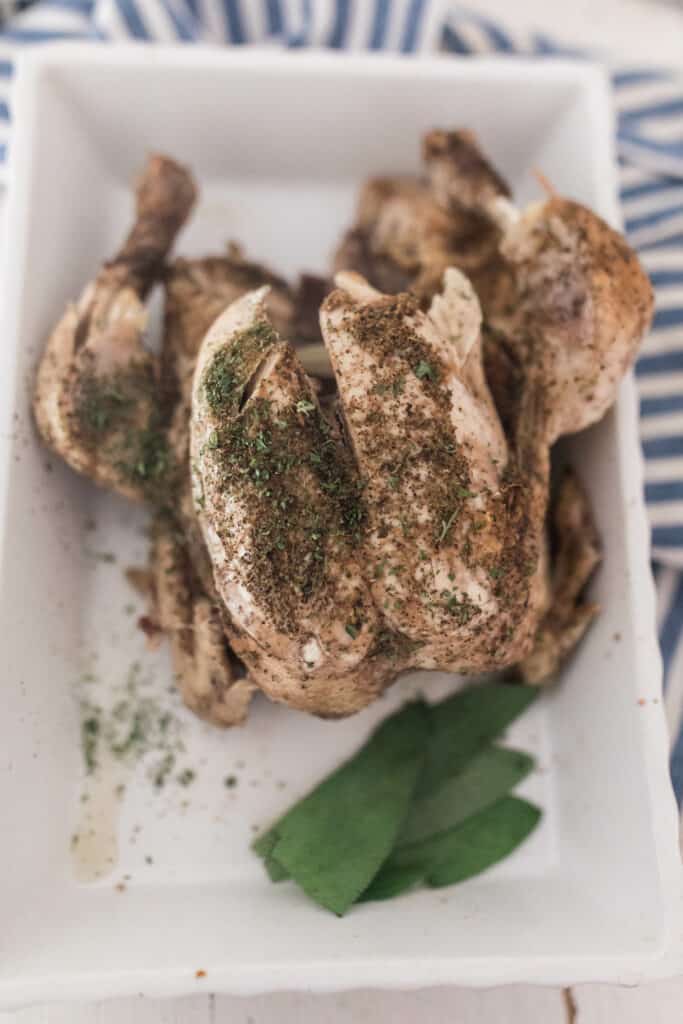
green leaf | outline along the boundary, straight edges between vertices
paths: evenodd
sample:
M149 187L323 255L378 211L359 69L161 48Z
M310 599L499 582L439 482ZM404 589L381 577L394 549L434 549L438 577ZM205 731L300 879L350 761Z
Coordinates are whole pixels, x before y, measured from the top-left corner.
M506 796L454 828L419 842L397 848L382 868L364 894L364 899L387 898L383 893L396 894L403 891L421 879L433 888L457 883L479 874L507 856L533 831L541 817L541 810L526 801L515 797Z
M415 866L401 866L395 865L391 866L387 864L380 871L359 898L357 902L361 902L390 899L413 888L424 879L424 871L421 865Z
M425 704L413 702L381 724L363 748L281 818L268 833L256 840L253 848L289 874L313 900L339 915L343 914L366 888L390 853L409 807L422 766L429 739L430 718Z
M252 844L252 850L264 859L268 859L271 855L277 840L276 826L273 826L271 829L257 837Z
M534 701L538 692L537 688L527 686L489 683L470 686L438 704L430 707L433 731L423 772L419 782L417 796L430 795L449 778L459 773L473 756L497 736Z
M459 774L445 781L435 792L415 800L399 836L398 846L416 842L438 833L449 830L499 800L532 771L534 763L533 758L525 753L493 746L488 748L475 755Z
M427 378L431 380L436 380L438 375L437 371L431 364L424 360L420 360L414 368L414 373L419 379L423 379Z
M256 839L252 844L252 848L264 861L264 867L271 881L278 882L285 880L289 878L289 874L286 870L273 856L273 850L278 840L278 835L274 827Z
M356 900L389 899L425 881L431 885L445 885L471 877L506 856L534 827L541 813L525 801L503 796L530 771L534 761L525 754L487 745L538 696L536 688L492 683L471 686L437 705L410 704L384 722L355 756L341 766L254 842L253 848L264 860L265 869L274 883L290 877L314 900L341 916Z
M291 877L285 868L273 857L271 856L265 858L264 865L267 873L271 881L275 883L289 879Z
M447 886L463 881L480 873L509 856L528 836L536 827L541 817L541 810L534 805L517 797L507 796L449 833L445 833L435 860L426 877L427 883L433 887Z

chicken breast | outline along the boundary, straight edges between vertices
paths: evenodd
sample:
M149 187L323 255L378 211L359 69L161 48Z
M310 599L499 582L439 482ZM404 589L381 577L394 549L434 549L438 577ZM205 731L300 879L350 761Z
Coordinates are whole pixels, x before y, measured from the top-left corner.
M443 294L435 298L427 315L410 295L383 296L353 274L337 275L338 290L323 305L321 323L335 373L348 432L365 485L368 521L366 536L367 563L373 567L372 593L388 627L410 640L412 666L476 673L511 662L527 647L540 594L535 586L545 508L542 500L522 510L515 489L516 460L510 461L506 441L482 372L480 336L481 314L475 292L457 270L445 273Z
M213 594L212 574L192 504L189 467L189 440L192 381L200 345L210 326L224 309L251 289L267 283L270 287L267 298L269 314L279 329L287 330L295 315L293 296L286 282L263 266L245 259L241 249L233 243L225 256L211 256L192 260L178 259L167 268L164 277L166 300L165 308L162 365L166 389L175 399L168 436L175 464L179 467L179 474L175 512L185 534L191 560L207 594Z
M380 621L358 552L365 514L361 483L338 427L323 416L313 388L290 345L281 339L267 316L266 289L258 289L232 304L212 327L203 342L194 377L191 450L195 510L213 566L215 586L230 619L232 646L248 667L249 677L274 699L325 716L348 714L370 702L396 671L387 638L381 636Z

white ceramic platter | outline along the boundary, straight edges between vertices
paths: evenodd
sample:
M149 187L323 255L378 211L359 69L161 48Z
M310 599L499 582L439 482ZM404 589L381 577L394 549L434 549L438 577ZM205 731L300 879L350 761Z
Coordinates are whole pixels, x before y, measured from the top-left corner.
M178 705L165 652L149 653L134 623L140 608L121 571L146 557L142 512L94 489L48 456L36 440L27 403L35 361L55 318L117 244L129 219L131 178L150 150L163 150L192 166L202 186L201 204L179 243L180 252L199 255L238 237L252 255L287 273L325 267L340 230L351 218L358 186L369 174L416 171L422 131L440 125L470 125L524 200L534 193L531 169L539 166L557 188L616 221L607 85L598 70L572 64L345 57L184 49L64 45L35 52L22 63L17 86L3 341L0 350L0 514L2 686L0 736L0 1004L133 993L178 994L199 990L253 992L285 988L401 987L445 983L633 981L648 975L668 942L678 883L676 820L668 776L633 386L626 380L617 408L603 423L566 447L589 487L605 545L605 563L592 588L604 611L559 683L511 733L511 740L536 752L540 768L524 789L546 810L543 825L515 856L476 880L449 890L420 892L388 903L361 905L341 921L313 906L292 885L271 886L248 846L252 833L358 745L376 721L418 689L441 696L456 680L419 674L398 684L381 703L345 722L324 722L257 700L245 728L223 733L201 724ZM85 782L79 743L79 698L112 707L132 678L140 697L168 711L175 762L162 789L153 784L164 749L124 765L104 763L99 780ZM196 774L188 786L177 780L186 769Z

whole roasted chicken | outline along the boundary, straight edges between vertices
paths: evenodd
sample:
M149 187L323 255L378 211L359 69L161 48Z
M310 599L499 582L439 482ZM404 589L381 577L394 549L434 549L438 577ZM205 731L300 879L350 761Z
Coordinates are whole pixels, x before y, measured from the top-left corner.
M159 222L142 276L131 277L131 240L55 330L39 372L35 403L39 430L71 465L103 484L153 501L158 510L154 550L157 619L171 637L185 701L199 713L222 725L242 720L254 688L296 708L327 717L348 715L372 702L403 670L417 668L479 673L516 666L528 681L545 681L578 640L597 610L580 596L600 553L586 498L575 475L565 475L550 510L550 450L557 438L595 423L607 409L649 323L653 298L645 275L621 236L584 207L554 195L519 214L507 188L467 133L432 132L424 142L426 177L370 182L362 193L358 221L337 251L335 287L320 307L320 327L335 386L322 391L302 342L317 333L286 282L232 250L224 256L165 264L168 249L195 196L190 178L169 161L156 157L147 174L166 168L179 193L173 219L161 201L156 213L139 209L138 218ZM121 466L119 412L146 431L150 417L163 434L164 465L137 478ZM164 343L160 360L141 349L141 301L152 280L165 283L167 298ZM108 389L113 365L116 395L94 420L100 445L82 425L93 377ZM148 408L128 381L138 362L158 385ZM549 514L554 534L553 558L548 543ZM137 226L130 239L147 237Z

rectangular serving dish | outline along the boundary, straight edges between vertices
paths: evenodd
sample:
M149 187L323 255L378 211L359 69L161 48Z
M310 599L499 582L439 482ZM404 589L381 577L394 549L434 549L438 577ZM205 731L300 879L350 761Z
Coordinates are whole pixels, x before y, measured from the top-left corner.
M417 172L420 134L431 126L470 126L524 201L536 193L531 170L540 167L557 188L617 223L609 99L603 74L584 64L233 52L208 49L67 44L22 56L16 91L1 370L0 528L3 673L0 724L0 1005L129 994L172 995L198 991L260 992L285 988L326 989L518 982L637 981L651 974L668 943L678 895L677 823L669 779L633 382L624 381L618 404L602 423L564 446L590 491L605 547L605 561L591 588L604 610L560 680L508 737L536 753L540 768L522 789L545 808L543 826L515 855L487 874L453 889L419 892L389 903L362 905L341 921L313 906L291 885L271 886L248 846L252 834L358 745L374 723L416 691L437 697L454 687L453 676L417 674L398 683L380 703L348 721L326 723L257 699L245 728L224 733L201 724L178 705L166 652L147 652L134 620L140 609L121 569L145 560L144 514L77 478L44 451L35 436L28 403L35 362L60 311L117 245L130 219L130 182L149 151L160 150L192 165L202 187L201 203L177 248L188 255L219 249L229 237L245 241L248 253L286 273L326 267L336 238L352 216L358 186L369 174ZM126 765L104 763L100 782L85 781L79 745L79 700L111 706L130 685L170 714L174 731L174 768L162 789L154 786L159 750ZM177 781L188 770L195 774L191 786Z

